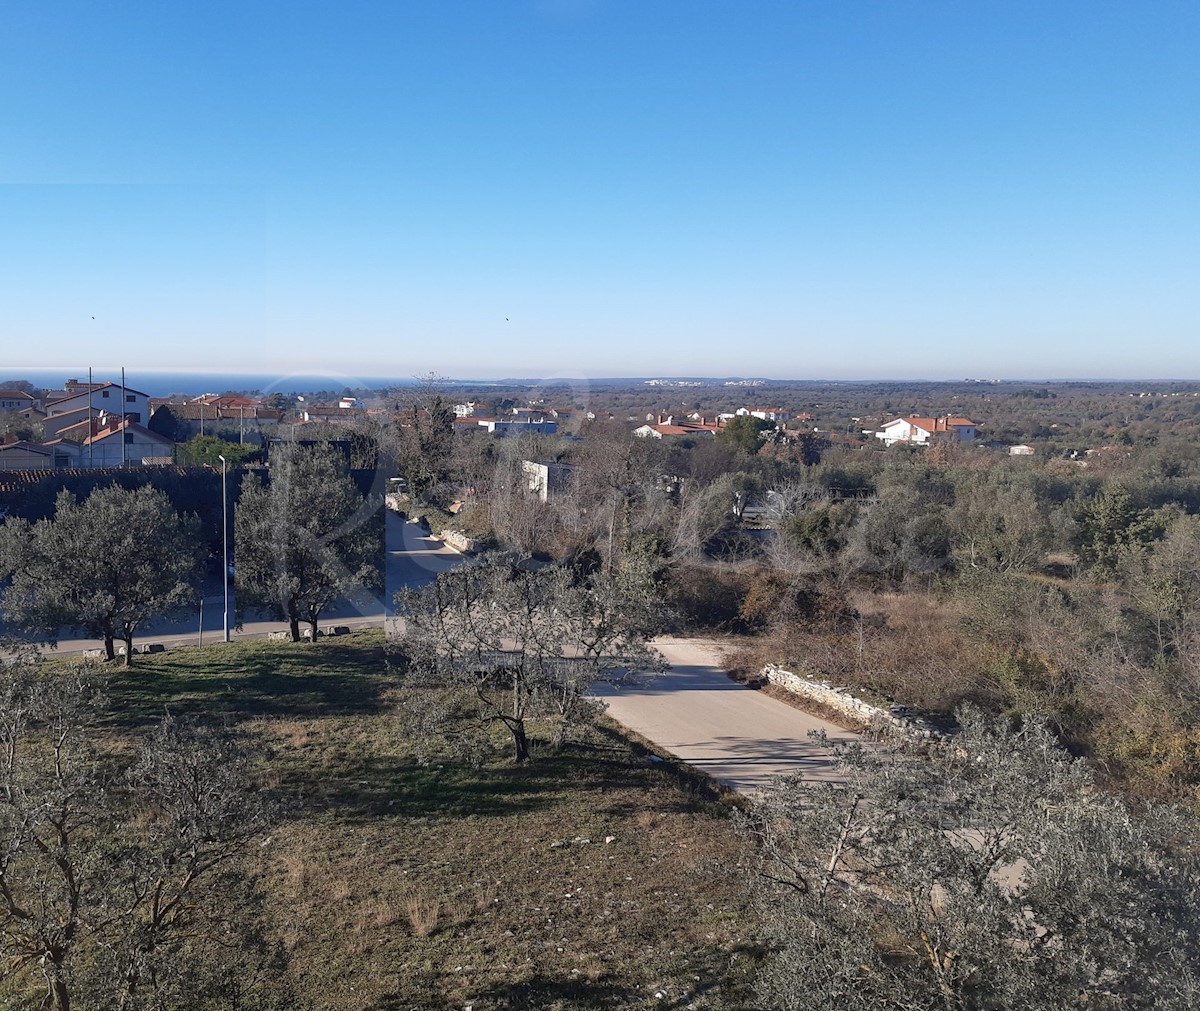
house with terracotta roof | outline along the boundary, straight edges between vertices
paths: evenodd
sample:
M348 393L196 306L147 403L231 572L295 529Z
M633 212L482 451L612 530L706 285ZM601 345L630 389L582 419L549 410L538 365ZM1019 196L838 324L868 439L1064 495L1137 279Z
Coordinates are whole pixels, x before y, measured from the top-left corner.
M724 423L719 417L710 421L703 417L693 417L677 419L673 416L666 416L659 414L657 419L635 429L633 435L640 438L654 438L658 439L691 436L713 436L724 427Z
M889 421L875 435L889 446L899 443L926 446L935 441L973 442L976 431L976 423L967 418L950 416L938 417L926 417L908 416Z

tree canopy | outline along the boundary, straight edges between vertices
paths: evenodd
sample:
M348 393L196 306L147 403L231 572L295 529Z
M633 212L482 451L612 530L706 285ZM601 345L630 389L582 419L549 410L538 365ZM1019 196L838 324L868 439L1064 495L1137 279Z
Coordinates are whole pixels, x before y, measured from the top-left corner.
M5 617L17 626L55 643L62 628L74 628L103 641L108 658L113 659L115 639L125 643L125 663L131 662L134 634L147 619L178 611L195 601L201 558L198 524L194 516L180 517L164 494L147 486L132 491L114 486L96 489L81 502L66 490L58 495L54 517L34 523L14 518L0 526L0 571L13 580L0 599Z
M249 752L232 736L168 716L140 742L134 755L117 757L103 749L97 729L108 706L99 677L85 669L41 671L32 656L0 655L0 872L0 977L42 979L45 1009L67 1011L74 1006L128 1009L179 1006L197 989L197 960L202 949L232 945L206 945L201 938L229 932L220 922L233 878L215 893L211 883L270 822L271 806L252 787ZM230 960L230 950L219 951L222 964ZM226 966L210 966L219 976Z
M773 426L766 420L748 415L739 415L732 418L718 434L720 440L747 453L756 453L762 444L762 433Z
M235 565L238 614L252 607L266 607L280 620L289 621L292 640L299 641L301 620L308 623L315 641L320 615L339 597L358 589L374 591L381 587L383 554L382 518L378 503L361 495L351 479L342 457L327 445L282 444L272 451L268 483L253 475L244 485L235 512Z
M177 447L178 462L185 465L221 467L220 457L224 456L232 468L261 458L262 452L258 446L241 444L217 436L207 435L198 435Z

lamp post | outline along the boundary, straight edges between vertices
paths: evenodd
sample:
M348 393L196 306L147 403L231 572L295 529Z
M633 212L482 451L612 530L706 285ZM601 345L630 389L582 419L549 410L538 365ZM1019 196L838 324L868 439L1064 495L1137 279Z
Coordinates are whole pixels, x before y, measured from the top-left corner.
M218 455L222 465L222 511L223 533L223 582L224 600L223 619L224 641L228 643L230 639L229 608L229 570L227 510L228 504L226 485L227 477L227 459L222 455Z

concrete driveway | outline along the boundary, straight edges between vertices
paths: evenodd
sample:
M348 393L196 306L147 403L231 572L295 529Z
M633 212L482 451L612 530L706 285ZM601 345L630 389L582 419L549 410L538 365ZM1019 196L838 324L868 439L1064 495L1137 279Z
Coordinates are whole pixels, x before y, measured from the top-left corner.
M808 738L809 730L825 730L830 740L850 742L861 737L732 681L720 666L718 643L694 639L660 639L654 643L671 665L671 671L641 686L625 687L602 686L593 694L608 703L608 715L676 756L740 792L754 793L777 775L800 771L809 779L837 781L826 751Z

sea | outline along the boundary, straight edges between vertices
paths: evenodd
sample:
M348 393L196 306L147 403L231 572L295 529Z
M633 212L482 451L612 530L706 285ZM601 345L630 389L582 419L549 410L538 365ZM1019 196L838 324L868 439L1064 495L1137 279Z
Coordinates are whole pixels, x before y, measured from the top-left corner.
M135 368L126 368L124 382L130 388L157 398L175 395L197 396L209 393L251 393L267 396L273 393L298 394L320 391L379 390L416 385L421 380L411 376L361 376L332 371L327 373L318 371L283 373L279 374L170 371L140 371ZM25 380L42 389L61 389L68 380L88 381L88 369L55 369L10 367L0 364L0 388L16 380ZM120 369L92 369L92 382L122 382Z

